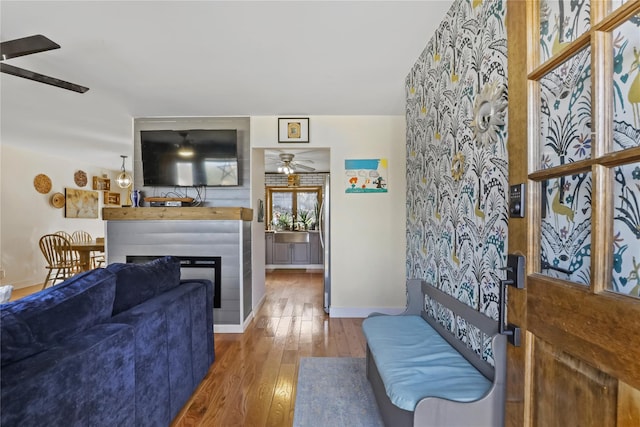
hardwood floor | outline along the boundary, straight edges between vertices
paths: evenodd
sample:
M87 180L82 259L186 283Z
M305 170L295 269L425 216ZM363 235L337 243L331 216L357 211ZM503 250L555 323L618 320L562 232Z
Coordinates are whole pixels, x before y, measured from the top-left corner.
M190 426L212 427L217 426L272 426L283 427L292 426L299 364L301 357L365 357L365 342L361 329L362 319L328 318L323 309L323 299L322 272L308 272L300 270L275 270L267 273L265 302L258 310L252 323L243 334L215 334L215 345L216 359L204 380L171 425L175 427Z
M38 285L34 285L26 287L21 288L13 289L11 296L10 301L14 301L36 292L42 290L42 284L36 284Z

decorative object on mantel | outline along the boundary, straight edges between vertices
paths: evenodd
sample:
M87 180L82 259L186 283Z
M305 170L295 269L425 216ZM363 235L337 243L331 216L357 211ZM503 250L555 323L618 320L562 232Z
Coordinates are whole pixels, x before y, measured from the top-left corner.
M59 192L55 192L51 197L50 201L52 206L59 209L65 206L65 195Z
M42 194L48 194L52 187L52 183L50 178L46 175L44 174L38 174L34 179L34 186L37 191Z
M141 198L141 194L140 190L133 190L132 193L132 203L133 207L140 207L140 203L141 201L140 196Z
M105 191L103 194L103 201L105 205L116 205L120 206L121 202L121 197L120 193L114 192Z
M65 217L68 218L98 218L98 192L94 191L66 188Z
M309 143L309 118L278 118L278 143Z
M87 173L82 170L78 170L78 171L74 173L74 181L79 187L83 187L87 185Z

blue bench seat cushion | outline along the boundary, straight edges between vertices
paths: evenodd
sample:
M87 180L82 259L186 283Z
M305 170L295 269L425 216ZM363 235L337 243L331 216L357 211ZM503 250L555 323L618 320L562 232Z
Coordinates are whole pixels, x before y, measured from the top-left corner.
M368 344L385 387L386 393L393 404L407 411L414 411L418 402L425 397L436 397L461 402L470 402L480 399L489 391L492 383L458 352L422 318L415 316L377 316L364 319L362 327Z

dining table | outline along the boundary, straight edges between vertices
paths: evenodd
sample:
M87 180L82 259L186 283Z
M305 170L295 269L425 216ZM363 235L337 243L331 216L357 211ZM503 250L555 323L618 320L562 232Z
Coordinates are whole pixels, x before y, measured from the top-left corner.
M97 239L92 241L84 242L71 242L71 249L77 251L79 255L79 258L81 271L86 271L91 269L91 252L104 252L105 246L104 239Z

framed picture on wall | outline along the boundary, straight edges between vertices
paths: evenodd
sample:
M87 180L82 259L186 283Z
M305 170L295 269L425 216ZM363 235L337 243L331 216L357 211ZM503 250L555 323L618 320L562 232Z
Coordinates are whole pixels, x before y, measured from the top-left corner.
M309 143L309 118L278 118L278 143Z
M98 191L92 191L66 188L65 191L66 195L65 208L65 218L98 218Z

